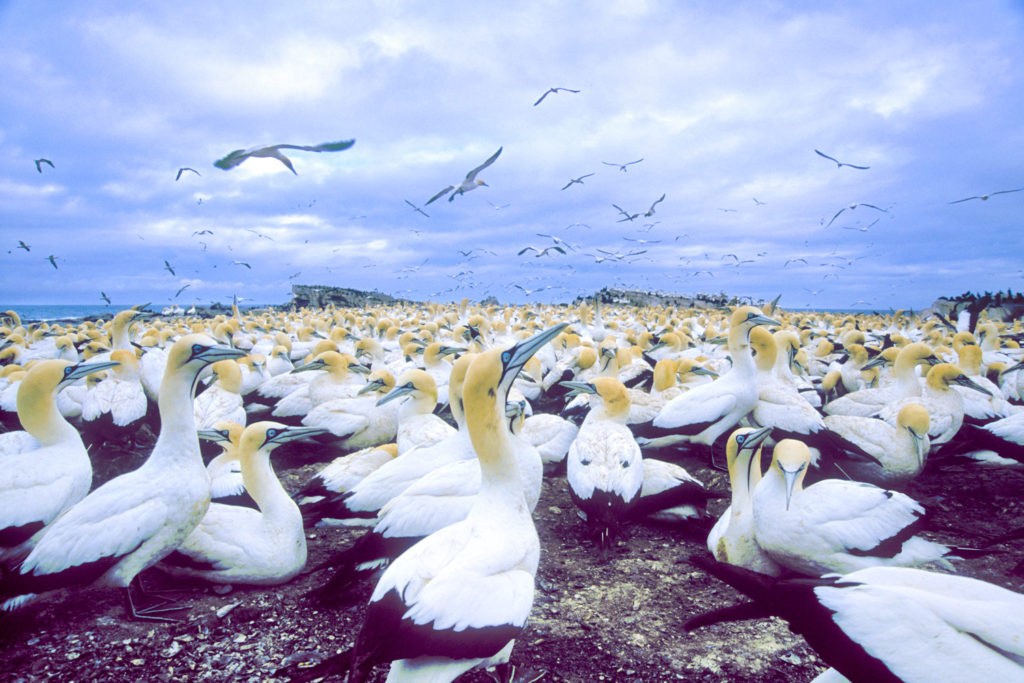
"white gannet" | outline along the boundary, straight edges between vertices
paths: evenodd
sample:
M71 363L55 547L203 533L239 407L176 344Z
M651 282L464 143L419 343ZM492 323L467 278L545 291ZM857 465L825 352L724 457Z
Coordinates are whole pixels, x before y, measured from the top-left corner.
M731 491L731 503L712 528L707 538L707 545L716 560L777 577L781 572L781 568L758 544L755 537L753 514L753 492L762 476L760 459L762 444L770 434L771 427L757 429L741 428L731 433L726 446L728 471Z
M756 541L777 563L800 573L816 576L829 572L846 572L872 566L901 566L921 564L940 560L949 552L949 548L917 536L925 511L921 505L906 495L869 484L837 479L824 479L804 490L801 485L811 459L809 448L797 439L783 439L775 446L771 466L753 492L753 515Z
M425 204L425 206L429 204L451 192L448 198L449 203L457 196L472 190L481 185L488 186L483 180L477 180L475 176L493 163L501 153L503 148L499 147L497 151L483 163L470 171L459 185L451 185L443 189L430 198Z
M687 630L723 621L778 616L786 620L793 631L801 634L831 668L816 681L901 681L917 683L945 680L1009 681L1024 678L1024 595L978 579L902 567L873 567L817 579L777 579L695 556L690 561L752 598L754 602L726 607L689 619L684 626Z
M245 489L239 457L238 448L244 425L228 421L218 421L212 428L196 430L200 439L210 441L221 445L222 451L207 463L206 468L210 478L211 494L211 502L234 505L244 505L248 507L255 507L255 503Z
M729 371L709 383L698 386L681 394L667 403L653 422L653 426L680 436L682 440L711 446L720 436L733 427L756 406L758 400L757 369L750 351L750 330L759 325L779 325L777 321L767 317L754 306L742 306L732 313L727 346L733 365Z
M432 412L437 404L437 390L435 381L429 373L421 369L413 369L405 372L396 381L395 387L377 401L378 407L396 399L407 397L399 412L397 434L395 438L400 454L419 446L430 446L454 434L456 430Z
M524 627L532 607L535 576L539 559L539 541L524 497L505 415L505 402L510 385L528 357L565 327L564 322L505 350L494 349L475 356L463 388L467 427L482 470L482 488L467 518L426 537L395 560L383 573L370 599L363 626L352 651L331 658L313 668L298 672L293 680L310 680L348 667L351 683L363 681L374 664L392 661L388 681L427 680L444 683L475 667L507 664L515 639Z
M264 421L249 425L241 434L238 450L245 487L258 506L258 510L242 506L211 503L201 522L177 548L164 558L158 566L174 576L191 576L218 583L277 585L295 577L305 565L307 552L301 512L280 483L270 463L270 453L280 444L322 433L318 428L291 427L275 422Z
M213 429L216 423L222 421L235 422L245 427L247 419L241 394L242 372L238 362L232 359L216 362L211 367L215 380L209 387L195 398L193 409L197 430Z
M589 382L562 382L568 389L590 396L591 408L567 454L567 476L572 500L580 510L588 526L597 538L599 550L604 554L639 496L644 476L640 448L626 424L630 406L629 394L624 385L617 379L609 377L597 377Z
M116 362L85 363L75 364L62 360L47 360L39 363L29 370L18 389L18 416L24 430L0 434L0 458L4 464L0 471L0 557L20 545L87 494L92 483L92 465L79 433L57 411L55 396L64 388L90 374L115 366Z
M893 383L877 387L865 388L850 392L826 404L822 410L828 415L853 415L869 417L875 414L886 405L902 399L922 395L922 382L916 374L916 368L925 363L933 365L940 361L932 348L924 342L915 342L905 346L897 352L893 367ZM881 355L866 363L861 369L868 369L883 362Z
M329 513L333 502L351 490L361 481L384 464L395 459L398 455L397 444L392 442L378 446L365 448L334 459L307 481L293 496L302 511L305 525L312 526L318 523Z
M920 474L923 469L930 446L929 432L930 418L927 410L919 404L907 403L897 413L897 427L877 418L848 415L829 415L824 418L826 431L822 436L831 451L832 462L850 478L880 486L900 486Z
M32 552L0 579L0 596L6 599L5 607L14 607L42 591L97 581L126 589L131 615L154 618L133 605L129 585L136 575L171 552L199 523L209 504L209 479L202 462L191 409L195 384L201 369L218 360L241 357L245 353L218 345L208 335L192 334L181 338L171 347L159 401L161 424L160 435L148 459L136 470L110 480L78 502L41 532Z

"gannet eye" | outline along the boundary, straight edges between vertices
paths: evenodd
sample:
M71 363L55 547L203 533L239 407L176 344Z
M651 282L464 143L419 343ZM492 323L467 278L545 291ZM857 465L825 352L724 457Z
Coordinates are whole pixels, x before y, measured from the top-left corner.
M267 438L270 439L275 437L279 434L279 430L275 429L276 428L272 428L267 430L266 435Z
M501 359L503 363L508 363L511 359L512 355L510 351L504 351L501 355Z
M71 374L71 373L74 369L75 366L68 366L64 368L63 373L64 377L66 377Z

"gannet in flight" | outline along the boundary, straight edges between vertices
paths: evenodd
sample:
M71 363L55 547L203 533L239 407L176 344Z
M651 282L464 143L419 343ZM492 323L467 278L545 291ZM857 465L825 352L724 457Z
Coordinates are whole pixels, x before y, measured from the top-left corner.
M55 168L54 164L48 159L44 158L34 160L34 162L38 172L42 174L42 164L48 164L51 168Z
M540 104L549 94L556 93L562 91L578 94L581 90L574 90L566 88L558 87L554 87L548 89L532 106L536 106Z
M26 244L23 240L19 240L18 247L16 248L21 248L25 250L26 252L30 252L30 246Z
M165 268L172 276L176 276L176 274L173 268L170 263L166 260L164 260Z
M855 169L862 170L866 170L871 167L865 166L860 166L843 162L841 162L834 158L816 149L815 148L815 153L822 157L830 160L837 164L837 168L841 168L843 166L847 166Z
M290 170L297 175L290 159L282 154L280 149L293 149L301 151L318 152L344 151L354 145L355 139L345 141L322 143L318 145L308 146L281 144L233 151L226 156L214 162L215 166L224 170L229 170L239 165L250 157L273 158L279 160Z
M858 207L863 206L887 213L888 211L872 204L862 203L856 203L840 209L825 226L826 228L830 226L840 214L847 210L854 210Z
M44 259L49 261L54 268L54 269L58 269L58 267L56 263L56 257L52 254Z
M419 213L423 215L429 219L429 216L422 208L417 206L408 200L404 200L406 204L413 208L414 211Z
M984 195L968 197L950 202L948 204L954 204L964 202L975 199L986 200L993 196L1001 194L1018 192L1024 190L1023 188L1014 189L994 192Z
M425 205L428 205L450 192L452 193L448 198L449 202L453 201L456 196L474 189L480 185L488 186L483 180L477 180L476 175L489 166L496 160L504 148L500 146L497 151L481 165L473 169L467 174L465 178L458 186L452 185L440 191L428 200Z
M611 166L618 167L621 172L627 172L627 166L642 162L645 159L641 158L640 159L623 164L608 162L601 162L603 164Z
M198 176L202 176L199 172L192 168L188 167L182 167L178 169L175 179L175 181L180 180L181 176L185 171L189 171L194 173Z
M589 173L575 178L571 178L567 184L560 189L563 190L567 189L574 184L584 184L583 181L585 178L590 177L594 175L594 173Z

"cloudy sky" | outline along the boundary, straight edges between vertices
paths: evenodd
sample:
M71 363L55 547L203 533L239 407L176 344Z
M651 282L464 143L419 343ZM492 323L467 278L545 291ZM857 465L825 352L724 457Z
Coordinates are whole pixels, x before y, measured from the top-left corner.
M117 303L226 302L235 294L254 303L284 303L294 283L373 289L403 297L446 301L495 295L501 302L566 301L606 286L782 298L782 306L850 308L923 307L942 294L1024 287L1024 192L991 193L1024 188L1024 5L1011 2L521 2L110 2L50 3L18 0L0 4L0 238L0 304L101 303L101 291ZM297 175L276 160L253 158L226 172L212 163L233 150L280 143L310 145L355 139L350 150L330 153L287 152ZM423 205L500 149L501 156L479 176L488 186ZM870 169L839 167L814 151Z

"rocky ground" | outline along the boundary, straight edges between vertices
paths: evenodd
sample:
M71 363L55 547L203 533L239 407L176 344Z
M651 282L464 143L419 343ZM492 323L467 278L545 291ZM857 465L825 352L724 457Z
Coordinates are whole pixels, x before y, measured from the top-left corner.
M605 562L600 561L577 516L563 476L547 479L535 516L542 546L535 604L528 627L517 642L512 659L520 672L544 673L543 681L809 681L823 669L822 661L783 622L775 620L717 625L686 634L680 626L690 616L738 601L737 593L686 562L688 555L706 552L700 533L685 527L657 523L635 524ZM371 586L355 591L351 603L339 609L323 609L302 596L327 578L326 571L301 576L286 585L268 588L238 586L223 595L206 586L190 587L180 597L188 607L173 624L127 621L121 592L103 587L55 593L0 623L0 658L4 681L271 681L280 666L297 661L315 661L352 645ZM928 503L932 524L931 537L957 545L972 545L1024 524L1024 472L974 466L948 466L942 470L930 469L909 487L908 493ZM1017 541L1000 554L959 563L960 572L1021 591L1024 580L1012 571L1024 552L1024 543ZM307 531L311 567L361 533L349 529L319 528ZM108 462L99 464L98 480L140 463L146 448L108 452ZM294 490L319 466L283 461L277 465L287 488ZM697 463L687 463L693 473L716 488L727 488L725 474ZM144 574L149 588L182 587L152 569ZM484 672L472 672L463 681L491 681ZM727 501L714 501L712 512L719 513ZM383 681L387 668L379 667L374 680Z

